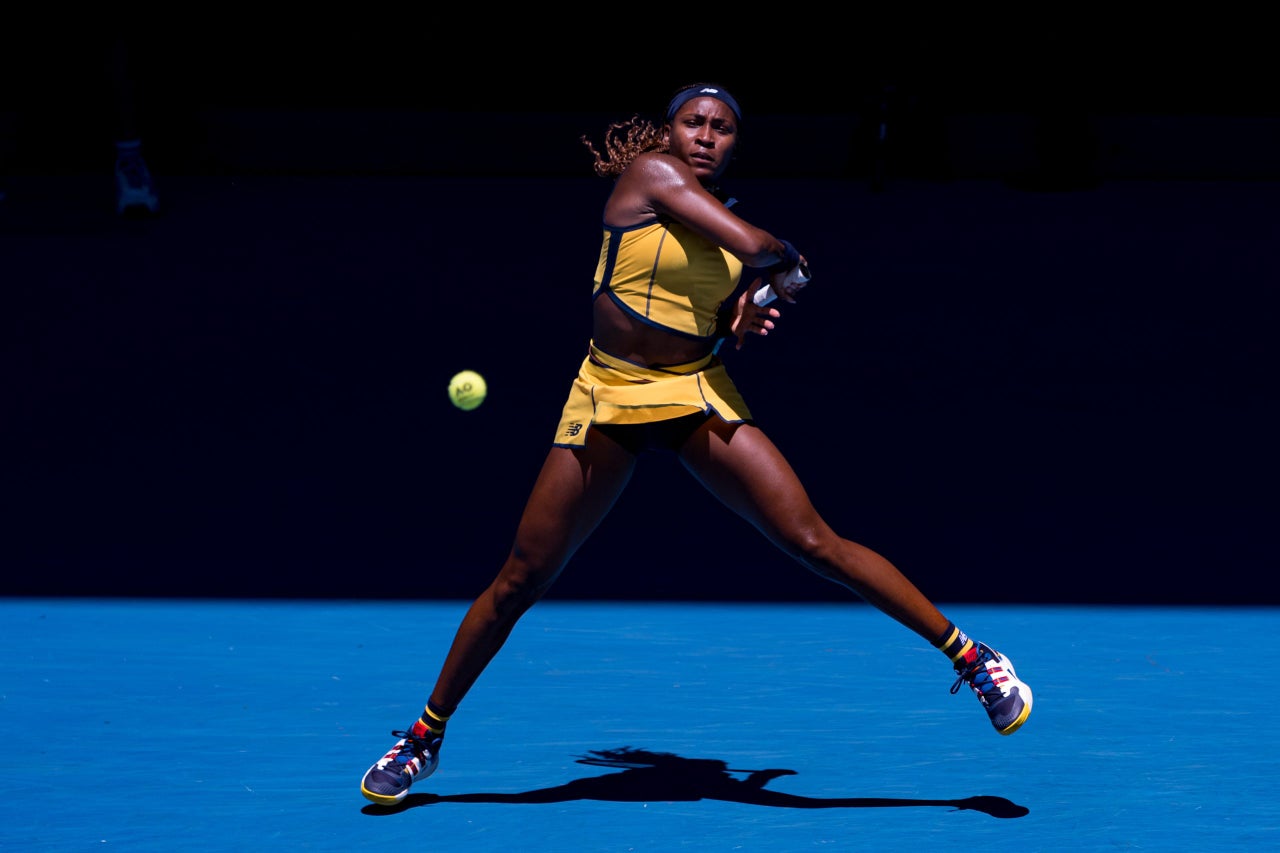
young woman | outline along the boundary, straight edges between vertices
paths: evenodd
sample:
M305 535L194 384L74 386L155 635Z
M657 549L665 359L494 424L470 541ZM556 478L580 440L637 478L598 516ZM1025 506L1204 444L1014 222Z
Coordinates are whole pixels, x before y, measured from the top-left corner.
M609 127L602 154L587 139L598 175L617 179L605 205L603 243L595 276L592 336L550 448L518 524L512 548L495 579L470 606L456 634L422 715L362 777L361 792L376 804L401 802L414 781L429 776L437 768L446 723L521 617L548 590L570 558L614 505L644 451L673 452L700 483L781 549L814 572L849 589L942 651L958 676L951 692L968 683L999 733L1011 734L1028 719L1033 695L1004 656L971 639L944 616L893 564L872 550L839 536L819 515L786 458L756 424L716 353L721 341L732 338L740 349L748 334L767 335L781 314L776 307L758 306L752 296L767 284L782 302L793 303L799 286L794 272L808 261L789 243L739 218L719 195L715 183L728 166L738 140L741 114L737 101L721 86L700 84L680 89L669 103L661 126L635 118ZM768 271L734 298L744 266Z

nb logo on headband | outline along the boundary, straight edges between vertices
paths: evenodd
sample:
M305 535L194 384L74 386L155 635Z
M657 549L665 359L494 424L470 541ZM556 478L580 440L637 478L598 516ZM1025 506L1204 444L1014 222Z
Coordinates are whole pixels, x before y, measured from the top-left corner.
M723 88L713 85L703 85L699 87L695 85L676 94L668 105L665 116L668 122L672 120L679 108L694 98L704 96L714 98L723 102L732 110L736 119L741 122L741 111L735 99Z

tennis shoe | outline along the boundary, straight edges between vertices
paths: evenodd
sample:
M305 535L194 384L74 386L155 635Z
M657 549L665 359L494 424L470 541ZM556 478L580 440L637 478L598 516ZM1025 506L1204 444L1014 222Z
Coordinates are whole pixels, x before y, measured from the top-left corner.
M1009 659L980 642L974 650L972 659L956 670L958 678L951 688L951 694L957 693L962 685L967 683L984 707L993 725L1001 735L1010 735L1025 723L1032 709L1033 699L1031 687L1017 678L1013 665Z
M433 734L419 719L409 731L393 731L391 735L401 739L367 771L361 782L361 790L364 796L373 802L384 805L395 805L405 798L413 782L430 776L438 766L443 734Z

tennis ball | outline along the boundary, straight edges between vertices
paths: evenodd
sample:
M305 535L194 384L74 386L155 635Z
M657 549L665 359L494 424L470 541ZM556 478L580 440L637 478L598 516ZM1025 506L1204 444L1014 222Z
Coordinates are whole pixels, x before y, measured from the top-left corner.
M451 379L449 385L449 398L455 406L465 411L475 410L485 400L487 392L487 385L483 376L472 370L463 370L454 375Z

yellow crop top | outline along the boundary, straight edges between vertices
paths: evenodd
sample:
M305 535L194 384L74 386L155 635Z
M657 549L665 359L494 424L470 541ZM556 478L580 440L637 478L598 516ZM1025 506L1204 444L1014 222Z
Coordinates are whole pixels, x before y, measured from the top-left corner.
M723 301L735 291L743 269L742 261L679 223L655 219L635 226L617 227L605 225L601 252L594 280L593 299L606 294L626 312L646 323L684 337L696 339L716 338L717 314Z

